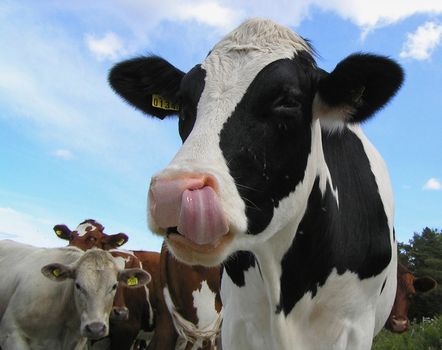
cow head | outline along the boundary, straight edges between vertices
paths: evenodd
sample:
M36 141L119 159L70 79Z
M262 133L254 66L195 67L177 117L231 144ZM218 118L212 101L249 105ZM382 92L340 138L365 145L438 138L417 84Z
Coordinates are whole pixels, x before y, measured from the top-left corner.
M117 284L121 283L130 288L137 287L145 284L149 282L151 278L147 272L141 269L124 269L109 253L102 250L93 249L86 252L78 261L71 265L65 265L57 263L53 263L45 266L41 270L44 276L56 282L62 282L66 280L73 280L73 291L76 308L81 321L80 330L82 336L92 339L98 339L108 335L109 327L108 323Z
M408 311L410 303L414 296L418 293L423 293L432 290L437 287L437 283L432 277L423 277L417 278L403 265L399 264L397 274L397 287L395 301L389 317L385 325L386 328L395 333L401 333L408 330L410 323L408 317Z
M390 59L370 54L354 54L341 61L330 74L317 67L314 57L314 51L308 42L287 28L266 20L254 19L246 22L229 34L214 47L204 61L185 74L163 59L155 56L137 58L119 63L110 71L109 80L114 90L127 101L147 114L160 118L178 115L179 133L184 144L169 165L151 180L148 215L151 230L165 237L170 250L181 260L189 264L217 265L237 250L252 250L265 241L274 239L275 233L285 229L304 208L315 178L323 167L321 139L321 125L330 133L348 123L358 123L365 120L386 104L399 88L403 79L402 69ZM287 242L278 238L274 243L286 247Z
M121 246L128 241L128 235L121 233L110 235L104 233L104 226L92 219L88 219L79 224L75 230L71 231L67 226L62 224L53 226L54 231L59 238L69 241L69 246L75 246L83 250L86 250L95 247L105 250L113 249Z
M129 310L126 304L126 300L125 295L127 293L124 282L122 285L118 286L115 295L111 314L110 315L110 322L119 321L125 321L129 319ZM135 254L128 252L116 250L111 250L110 252L115 259L128 269L138 268L142 268L142 264ZM146 284L141 284L138 286L142 286Z

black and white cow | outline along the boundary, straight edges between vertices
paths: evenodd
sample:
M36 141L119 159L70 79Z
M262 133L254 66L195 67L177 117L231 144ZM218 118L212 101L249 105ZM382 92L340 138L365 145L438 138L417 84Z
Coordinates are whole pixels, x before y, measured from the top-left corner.
M330 74L318 68L309 42L287 28L267 20L253 19L244 23L219 42L201 64L185 74L158 56L140 57L120 63L112 69L109 79L114 90L130 103L146 113L161 118L179 113L179 132L184 144L167 168L152 178L149 194L149 222L152 230L165 237L169 248L177 258L187 263L211 266L224 263L221 292L224 309L222 339L223 349L370 349L373 337L385 324L395 297L397 260L393 224L393 196L386 167L381 157L362 132L360 124L385 105L403 83L403 71L396 63L385 57L369 54L354 54L341 61Z

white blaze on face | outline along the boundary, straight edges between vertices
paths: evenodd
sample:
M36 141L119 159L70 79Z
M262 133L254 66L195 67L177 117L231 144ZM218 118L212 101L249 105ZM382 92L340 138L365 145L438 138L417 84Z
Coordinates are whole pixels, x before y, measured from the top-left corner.
M75 230L78 234L80 236L84 236L87 232L88 231L92 230L96 228L95 226L89 223L84 223L79 225L78 225L76 229Z
M193 297L193 305L197 311L198 323L198 328L203 329L214 323L218 316L218 313L215 308L216 294L209 287L206 280L201 282L201 289L193 291L192 295Z

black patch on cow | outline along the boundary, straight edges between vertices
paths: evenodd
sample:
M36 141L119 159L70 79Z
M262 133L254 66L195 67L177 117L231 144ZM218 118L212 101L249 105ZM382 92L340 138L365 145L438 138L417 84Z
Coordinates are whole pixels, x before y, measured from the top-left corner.
M256 261L255 257L252 252L246 251L238 251L233 255L223 264L225 271L233 282L239 287L245 286L245 279L244 272L251 268L256 266Z
M271 63L258 73L232 114L225 123L220 133L220 147L240 195L246 205L246 214L248 221L248 233L257 234L263 231L271 221L274 209L282 199L289 195L303 178L311 145L311 112L315 80L311 77L317 72L308 61L283 59Z
M383 283L381 288L380 295L381 295L383 291L386 284L387 278L386 278Z
M184 76L182 80L179 95L180 104L179 119L179 133L183 142L186 140L193 128L196 118L197 110L197 106L205 85L205 81L206 71L200 67L202 65L197 65Z
M382 272L391 260L391 247L388 223L383 204L379 194L377 184L361 142L353 132L346 128L340 133L322 135L325 158L333 181L333 186L337 187L339 198L339 208L329 184L323 196L319 187L319 179L317 178L308 200L307 208L291 247L281 261L282 268L280 301L276 308L277 312L284 311L285 315L289 314L297 302L308 292L315 296L318 288L324 284L334 268L339 275L349 271L356 273L360 279L370 278Z

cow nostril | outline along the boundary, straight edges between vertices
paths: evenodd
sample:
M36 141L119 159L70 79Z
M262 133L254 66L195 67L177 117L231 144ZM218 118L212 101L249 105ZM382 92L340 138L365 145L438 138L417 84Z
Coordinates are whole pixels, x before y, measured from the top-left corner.
M167 234L175 233L179 234L179 233L176 226L175 227L171 227L167 228Z

